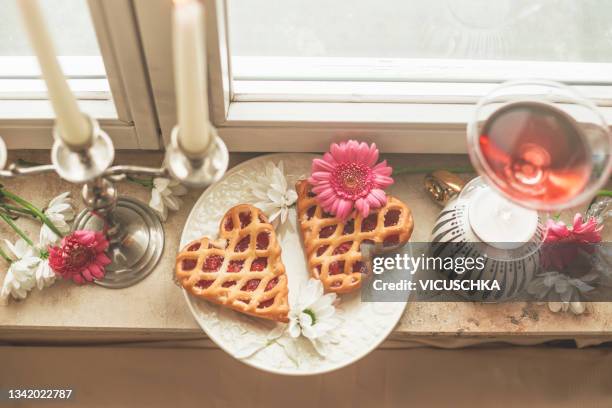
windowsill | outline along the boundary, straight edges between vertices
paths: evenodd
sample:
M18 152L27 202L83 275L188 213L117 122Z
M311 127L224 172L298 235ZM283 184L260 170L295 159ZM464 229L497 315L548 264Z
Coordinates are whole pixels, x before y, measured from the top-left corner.
M166 233L165 253L155 271L139 284L123 290L111 290L92 285L80 287L67 282L60 282L45 291L33 291L27 300L7 306L0 315L0 331L3 339L19 342L35 341L90 341L101 342L170 339L188 339L205 337L188 310L181 290L172 282L174 259L185 220L201 191L193 190L188 193L180 210L171 214L164 226ZM594 312L588 315L552 314L545 306L529 305L523 302L502 304L441 303L411 303L389 340L430 341L436 336L439 345L455 340L458 336L470 338L469 342L509 341L532 344L551 339L612 339L612 329L607 323L612 316L612 303L593 304ZM440 210L428 197L422 186L422 175L401 175L391 190L411 207L415 220L414 241L426 241L433 223ZM79 187L62 181L52 174L37 177L36 184L46 188L32 188L32 184L17 180L9 180L4 183L8 188L41 205L60 192L71 191L74 198L79 196ZM389 159L392 165L417 166L447 166L466 165L466 156L435 155L390 155ZM122 152L117 155L117 162L126 164L159 165L162 159L161 153L136 153ZM143 187L121 182L119 192L147 202L150 194ZM12 159L20 158L40 162L48 162L48 152L11 152ZM236 164L254 155L232 154L231 165ZM34 235L33 223L24 223L29 229L28 234ZM8 238L15 238L5 229L1 232Z

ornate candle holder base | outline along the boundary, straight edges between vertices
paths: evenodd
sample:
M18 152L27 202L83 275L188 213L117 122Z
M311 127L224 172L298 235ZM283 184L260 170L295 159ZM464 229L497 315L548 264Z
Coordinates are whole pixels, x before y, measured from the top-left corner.
M137 200L126 197L120 197L117 201L114 210L107 215L107 219L112 219L117 230L109 234L110 245L107 253L112 263L106 267L106 274L104 278L94 281L98 285L109 288L124 288L136 284L151 273L161 257L164 246L164 231L158 216L145 204ZM85 209L77 217L73 226L73 230L81 229L102 231L106 226L106 220L92 211Z
M109 288L123 288L136 284L150 274L160 259L164 248L164 230L158 217L150 207L136 200L124 197L118 198L115 182L122 180L128 175L151 177L171 177L187 186L204 187L220 179L227 169L229 158L227 148L211 124L210 131L212 142L204 154L196 158L187 155L178 143L178 126L174 129L171 143L168 148L164 166L157 168L126 165L113 166L114 152L112 141L93 118L87 117L91 125L90 143L85 146L75 147L66 145L58 133L58 128L54 129L55 141L51 157L53 164L23 167L11 163L5 170L6 147L0 138L0 178L10 178L54 172L69 182L83 184L82 197L87 209L78 214L72 230L89 230L104 231L109 243L107 253L112 263L105 268L106 276L94 283Z

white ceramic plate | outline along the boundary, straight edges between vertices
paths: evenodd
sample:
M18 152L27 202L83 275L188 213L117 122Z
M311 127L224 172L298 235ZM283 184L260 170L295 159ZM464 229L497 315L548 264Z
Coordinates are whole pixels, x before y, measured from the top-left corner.
M246 358L242 357L266 342L266 336L275 327L276 323L244 315L194 297L184 291L185 298L196 320L209 337L220 347L231 355L252 366L270 372L289 375L307 375L318 374L334 370L355 362L376 348L391 332L399 320L406 306L406 302L361 302L359 293L342 295L338 309L343 318L343 323L334 334L334 341L326 358L319 356L306 338L293 342L294 352L289 354L279 343L273 343ZM273 154L259 157L243 163L233 168L217 183L206 190L195 204L186 222L181 238L181 248L192 240L202 236L217 237L220 220L228 209L237 204L256 202L247 189L255 174L262 174L268 161L278 162L283 161L289 185L293 186L298 179L306 177L309 173L314 155L302 154ZM290 303L300 285L309 278L298 230L295 209L291 209L288 222L276 230L282 249L282 258L288 274Z

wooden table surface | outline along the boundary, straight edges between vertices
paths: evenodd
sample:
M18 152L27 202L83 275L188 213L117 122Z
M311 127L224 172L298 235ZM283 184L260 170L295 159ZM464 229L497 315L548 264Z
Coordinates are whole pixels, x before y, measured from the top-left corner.
M190 313L181 291L172 281L174 259L185 220L193 204L203 190L191 190L184 199L184 204L178 212L170 214L165 225L166 245L162 259L151 275L133 287L118 290L106 289L94 285L78 286L62 280L44 291L34 290L25 301L17 302L11 301L7 307L0 307L0 340L11 342L98 342L182 339L199 339L205 336ZM429 302L425 303L409 303L401 320L390 339L407 342L413 341L450 347L481 342L503 340L519 343L530 344L552 339L577 339L585 343L612 340L612 303L595 303L590 313L578 316L550 313L544 305L523 303L490 304ZM403 175L397 177L391 191L405 201L412 209L415 221L413 241L426 241L440 208L429 198L422 185L423 175ZM50 174L33 178L22 178L3 182L6 187L40 206L44 206L51 198L64 191L71 191L80 207L79 195L80 189ZM388 157L392 165L417 167L430 166L438 167L464 165L468 163L466 155L393 155ZM126 164L159 165L162 158L160 153L118 153L116 162ZM122 181L118 192L148 202L151 192L140 186ZM10 154L13 159L20 158L38 162L49 162L48 151L21 151ZM39 226L25 219L19 223L29 231L31 236L36 236ZM16 237L3 223L0 227L0 237L12 240ZM254 155L236 154L231 156L233 165ZM6 265L0 266L0 279L4 276Z

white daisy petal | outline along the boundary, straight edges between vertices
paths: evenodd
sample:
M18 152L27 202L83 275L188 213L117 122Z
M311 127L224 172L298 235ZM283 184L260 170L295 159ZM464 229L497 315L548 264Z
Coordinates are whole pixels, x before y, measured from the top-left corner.
M292 205L298 197L294 190L288 188L287 180L284 174L284 164L280 162L276 165L270 161L265 164L265 171L255 178L255 180L249 180L249 190L254 197L259 201L256 206L266 213L271 220L281 224L287 221L287 215L288 207Z

